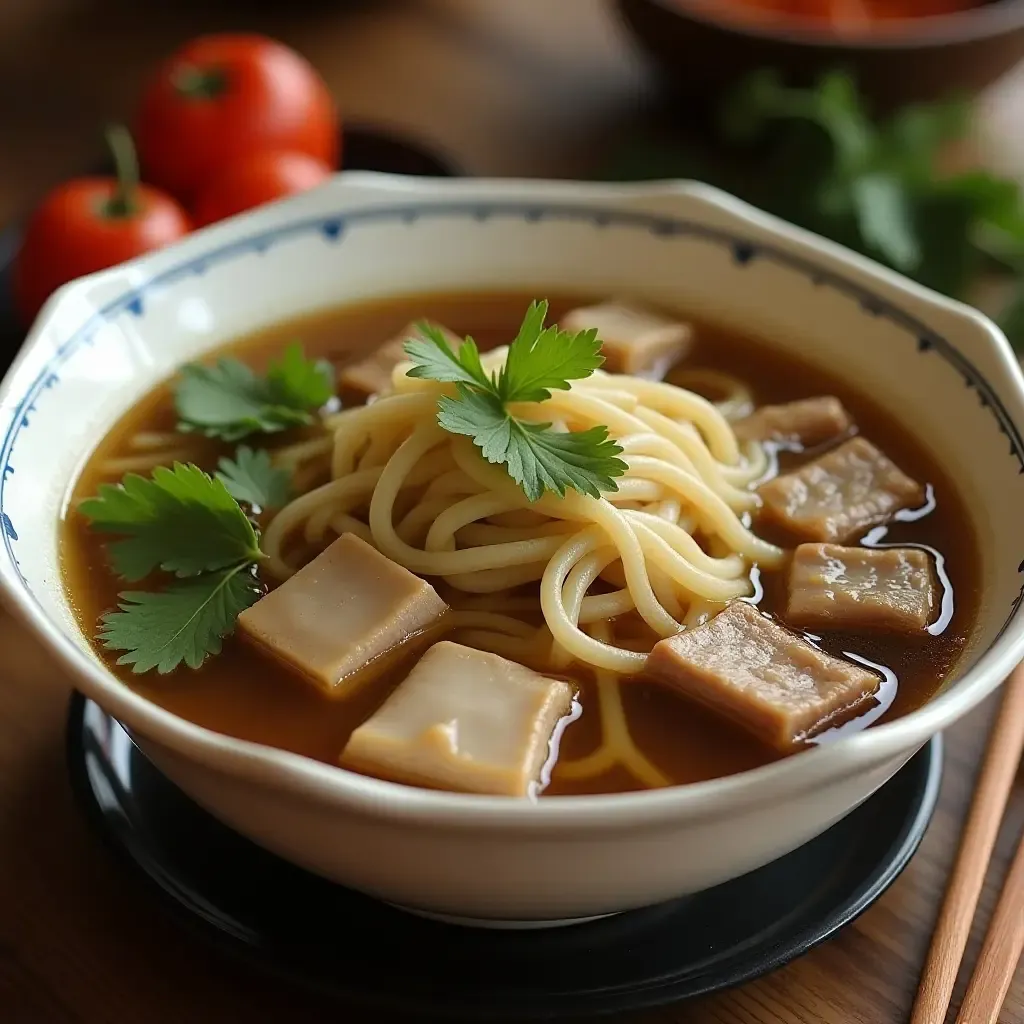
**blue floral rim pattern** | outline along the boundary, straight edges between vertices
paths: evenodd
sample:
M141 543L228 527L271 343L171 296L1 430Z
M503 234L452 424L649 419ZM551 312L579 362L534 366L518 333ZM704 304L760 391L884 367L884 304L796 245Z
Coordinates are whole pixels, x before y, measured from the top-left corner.
M949 363L992 415L1024 474L1024 439L996 392L977 368L948 340L908 313L850 279L773 245L749 240L724 230L683 219L634 211L621 211L584 205L526 202L462 201L449 203L411 203L327 214L300 220L240 239L164 270L97 310L60 346L17 403L0 450L0 531L5 549L24 587L31 594L31 588L22 572L14 548L19 534L3 504L9 480L16 473L11 459L18 436L28 429L39 398L59 382L59 369L81 346L91 344L98 329L123 314L143 318L150 299L185 278L203 275L212 268L245 255L265 253L274 245L306 235L318 235L325 244L341 244L353 226L391 221L410 225L422 219L467 219L483 223L496 218L508 218L531 224L554 221L579 222L601 229L611 226L643 231L663 239L694 238L730 251L736 265L745 266L765 259L807 278L814 286L837 290L858 304L866 316L886 319L902 331L922 355L933 354ZM1014 603L1007 624L1024 600L1024 586Z

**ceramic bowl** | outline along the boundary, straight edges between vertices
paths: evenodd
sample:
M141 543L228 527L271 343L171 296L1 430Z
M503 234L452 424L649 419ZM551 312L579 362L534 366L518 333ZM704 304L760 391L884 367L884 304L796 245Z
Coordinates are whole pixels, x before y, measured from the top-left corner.
M736 877L800 846L838 820L882 785L926 742L990 694L1024 653L1021 611L1024 558L1024 381L1004 338L985 317L708 187L682 183L627 186L487 180L436 181L350 173L306 194L197 233L180 244L65 287L46 306L0 390L0 580L7 603L47 645L70 682L126 724L145 753L198 803L246 836L314 872L412 910L481 923L538 925L591 917L656 903ZM519 800L426 791L379 781L280 751L218 735L156 708L113 677L79 631L62 584L57 552L59 519L76 471L116 419L180 364L253 329L346 301L434 290L498 290L623 292L745 330L853 380L889 408L949 466L969 502L980 542L984 597L966 656L940 696L913 714L766 767L717 781L637 794Z
M975 92L990 85L1024 58L1024 0L998 0L954 14L910 19L879 30L841 36L806 19L778 17L760 22L731 14L715 0L616 0L626 26L664 72L696 102L715 99L742 76L767 65L783 70L796 81L807 84L828 69L842 67L853 71L864 93L878 106L887 107L911 101L927 101L961 92Z

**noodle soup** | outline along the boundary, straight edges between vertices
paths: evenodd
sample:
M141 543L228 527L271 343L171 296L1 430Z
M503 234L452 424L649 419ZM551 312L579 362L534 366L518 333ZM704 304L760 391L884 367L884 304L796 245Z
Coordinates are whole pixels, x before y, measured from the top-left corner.
M633 373L615 374L608 364L539 400L512 402L504 412L482 398L468 427L451 407L447 430L438 420L439 401L470 403L485 385L408 374L379 359L385 391L363 408L356 403L380 345L411 337L406 325L425 319L480 344L484 382L502 367L533 295L429 296L355 306L274 327L223 350L260 375L298 339L307 358L326 359L339 377L341 401L329 400L310 424L225 438L180 431L173 382L150 394L108 434L74 485L61 544L66 586L86 635L135 587L152 592L157 571L126 582L111 570L111 529L100 530L82 502L132 472L148 477L155 467L191 463L212 474L244 444L286 475L290 498L278 509L245 508L259 530L258 595L218 652L214 642L200 667L138 673L97 643L112 672L144 697L207 728L398 781L442 788L548 795L631 791L723 777L911 711L933 697L962 654L978 603L974 537L959 495L926 447L858 391L760 343L673 315L607 306L602 299L552 296L548 320L585 333L591 320L610 360L610 334L633 332L643 343L617 355ZM364 664L340 671L337 653L279 633L281 599L310 579L304 568L335 551L376 581L373 556L392 562L407 629ZM517 422L499 442L539 450L519 435L551 424L543 442L560 462L565 436L603 429L615 455L595 437L579 465L623 468L598 498L571 487L530 496L501 463L480 458L482 427L505 430L505 412ZM492 730L504 714L514 750L462 779L452 766L474 723ZM496 692L516 691L520 703L480 708L483 682L493 668ZM362 610L339 597L336 627L342 633ZM461 663L469 666L466 694L445 687ZM794 404L823 398L806 425ZM413 736L399 717L415 711L423 728ZM494 661L467 662L466 650L483 652ZM438 701L437 721L429 721L431 693Z

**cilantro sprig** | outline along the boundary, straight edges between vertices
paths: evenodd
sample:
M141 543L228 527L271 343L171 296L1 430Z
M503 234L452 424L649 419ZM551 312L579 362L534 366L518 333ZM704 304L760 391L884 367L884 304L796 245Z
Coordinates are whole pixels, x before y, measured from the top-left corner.
M208 656L219 653L223 639L232 631L238 615L262 595L254 569L263 556L254 526L220 478L210 476L194 465L176 463L173 468L157 467L149 479L129 473L119 485L101 484L96 497L83 501L79 507L92 529L121 538L107 545L114 572L128 582L138 582L160 571L174 576L160 591L130 590L119 594L118 608L101 616L98 638L109 650L123 652L117 664L130 665L137 674L156 668L162 675L183 664L198 669Z
M315 411L325 405L335 394L334 372L329 362L307 360L297 342L287 347L279 360L270 362L265 375L261 376L237 359L225 357L210 365L196 363L184 365L174 392L179 432L194 432L232 442L255 433L272 433L312 423Z
M775 69L765 68L751 75L725 96L717 117L715 146L707 147L692 139L666 143L663 135L646 134L630 139L600 175L614 180L693 178L709 182L783 218L879 260L930 287L957 298L970 298L974 282L989 272L1010 286L1008 300L997 316L1014 347L1024 352L1024 193L1016 181L982 169L955 171L944 165L946 148L965 137L971 125L970 105L957 98L905 106L883 117L873 115L854 78L840 70L824 74L813 86L789 86Z
M457 397L442 396L438 403L438 424L448 432L471 437L489 463L502 464L531 501L537 501L546 489L562 497L568 488L593 497L618 488L614 480L629 468L618 456L624 450L610 438L604 425L578 432L558 432L548 423L535 423L517 417L509 408L510 404L547 401L553 390L569 390L572 381L588 377L603 363L596 329L570 334L554 326L544 327L549 305L545 301L532 303L500 371L487 375L476 343L468 336L454 352L440 329L428 323L418 325L422 338L406 342L405 351L413 364L408 376L455 384Z

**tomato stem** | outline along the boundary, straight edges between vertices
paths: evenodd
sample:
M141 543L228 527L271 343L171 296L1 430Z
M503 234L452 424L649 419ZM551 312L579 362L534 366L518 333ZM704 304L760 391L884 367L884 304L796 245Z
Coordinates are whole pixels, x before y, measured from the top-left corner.
M130 133L124 125L111 125L106 131L106 141L113 157L117 182L115 191L105 206L105 213L108 217L119 218L128 217L134 214L137 208L137 191L140 179L139 165L136 150Z
M174 88L184 97L194 100L205 100L215 98L227 90L228 76L222 68L203 68L187 65L177 70L173 77Z

